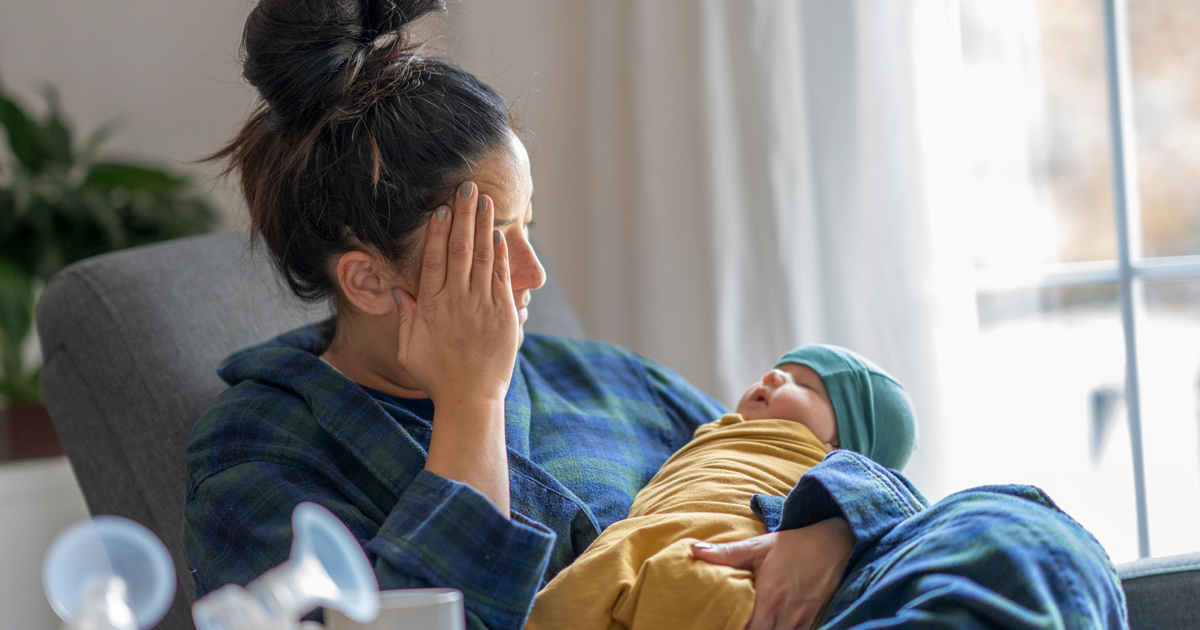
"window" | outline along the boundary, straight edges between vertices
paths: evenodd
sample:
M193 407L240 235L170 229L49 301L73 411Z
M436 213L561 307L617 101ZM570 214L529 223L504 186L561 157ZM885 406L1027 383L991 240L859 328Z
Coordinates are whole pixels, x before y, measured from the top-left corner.
M962 42L969 165L966 187L975 225L976 296L979 321L976 408L971 421L950 427L951 472L958 482L986 483L1016 479L1040 486L1098 537L1115 561L1198 550L1193 524L1200 521L1200 38L1200 4L1192 0L1139 0L1126 8L1123 0L961 0Z

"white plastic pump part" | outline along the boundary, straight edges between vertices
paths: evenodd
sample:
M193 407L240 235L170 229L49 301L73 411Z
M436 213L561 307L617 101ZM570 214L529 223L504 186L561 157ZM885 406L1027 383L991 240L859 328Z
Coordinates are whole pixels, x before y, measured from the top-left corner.
M71 628L79 630L146 630L154 626L166 613L174 597L176 580L174 567L166 547L149 529L131 520L115 516L102 515L75 524L62 532L52 544L43 561L43 587L48 600L55 612Z
M261 575L245 587L231 584L210 593L193 604L193 619L198 630L293 630L300 627L301 618L318 607L337 609L351 619L363 623L374 620L379 610L378 582L360 545L345 525L326 509L316 504L305 502L296 506L292 517L293 539L289 560Z

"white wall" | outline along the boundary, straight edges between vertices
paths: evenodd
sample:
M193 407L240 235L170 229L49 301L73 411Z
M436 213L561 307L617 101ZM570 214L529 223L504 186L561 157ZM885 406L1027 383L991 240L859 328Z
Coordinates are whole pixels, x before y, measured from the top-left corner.
M216 150L252 105L252 92L240 79L240 70L236 62L241 26L252 5L244 1L210 0L199 2L140 0L0 0L0 79L8 90L18 94L26 106L41 108L40 90L47 81L59 87L64 108L74 121L79 138L102 123L120 117L126 126L106 147L125 156L172 161L179 169L198 170L203 176L216 172L213 166L198 167L186 163ZM214 188L214 199L234 217L241 201L227 185ZM214 186L212 179L204 178L205 185Z

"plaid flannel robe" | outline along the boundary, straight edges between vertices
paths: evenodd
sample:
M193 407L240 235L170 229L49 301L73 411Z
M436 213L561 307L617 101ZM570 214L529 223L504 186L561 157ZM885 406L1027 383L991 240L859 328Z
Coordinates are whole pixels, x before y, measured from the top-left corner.
M725 408L671 371L636 354L602 343L528 334L520 351L506 402L506 437L509 457L512 521L503 518L490 502L471 487L422 470L431 433L432 404L425 415L377 399L318 358L326 343L310 325L230 356L218 372L232 387L220 395L197 422L188 445L188 480L185 510L185 551L200 595L228 583L244 584L287 559L291 539L290 514L297 503L311 500L333 511L357 537L374 566L381 588L452 587L464 592L469 627L520 628L539 587L581 553L603 528L626 516L635 494L699 425L721 415Z

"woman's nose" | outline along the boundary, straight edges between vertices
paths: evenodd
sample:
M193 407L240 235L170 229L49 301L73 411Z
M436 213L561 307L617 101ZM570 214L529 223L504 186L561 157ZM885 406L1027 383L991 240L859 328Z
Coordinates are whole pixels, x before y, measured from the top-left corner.
M522 237L508 240L511 278L512 287L514 291L527 290L534 290L539 288L546 282L546 274L531 244L527 238Z

